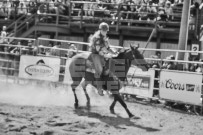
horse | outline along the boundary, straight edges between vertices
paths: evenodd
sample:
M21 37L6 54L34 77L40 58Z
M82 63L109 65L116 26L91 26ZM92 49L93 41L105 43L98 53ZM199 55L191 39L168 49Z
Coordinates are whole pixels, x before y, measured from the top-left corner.
M109 74L102 74L101 78L102 82L102 85L104 90L108 90L111 92L114 99L113 103L111 104L109 108L111 113L115 114L114 107L117 101L121 104L127 113L130 118L134 116L129 110L126 104L122 98L119 92L123 85L122 84L126 79L127 74L133 60L135 60L136 65L142 69L143 71L147 71L148 69L148 64L144 59L143 55L138 50L139 46L134 46L130 45L130 48L124 48L120 50L118 55L117 56L117 57L111 59L110 62ZM73 82L72 82L71 86L75 99L74 107L77 109L79 105L78 103L78 99L75 91L77 86L80 84L82 79L84 78L84 82L82 87L84 91L87 101L87 106L90 107L90 98L86 90L86 85L90 84L96 87L95 79L94 74L93 72L90 72L86 69L90 68L89 60L91 53L84 52L74 56L71 61L69 67L70 75L72 79ZM122 72L116 71L115 72L116 66L117 63L117 69L121 69L122 67L123 71Z

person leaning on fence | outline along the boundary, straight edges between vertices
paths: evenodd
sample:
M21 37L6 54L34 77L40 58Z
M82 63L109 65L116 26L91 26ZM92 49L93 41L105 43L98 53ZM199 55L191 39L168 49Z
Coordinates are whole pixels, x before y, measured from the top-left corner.
M67 55L70 59L71 58L76 55L78 50L76 46L74 45L76 44L71 44L69 48L69 50Z
M99 95L101 95L102 97L103 93L102 87L99 83L100 79L101 81L100 77L103 71L103 68L104 58L110 58L113 56L110 54L114 54L114 52L110 49L109 44L109 43L108 39L106 35L109 30L109 25L107 23L103 22L99 25L99 30L95 32L90 41L91 50L92 54L92 58L95 68L96 74L95 72L96 83Z
M0 40L0 43L3 43L7 41L7 39L5 37L7 36L6 27L7 26L3 26L2 28Z
M59 42L51 48L50 54L53 56L60 56L60 52L59 47L60 49L61 43Z

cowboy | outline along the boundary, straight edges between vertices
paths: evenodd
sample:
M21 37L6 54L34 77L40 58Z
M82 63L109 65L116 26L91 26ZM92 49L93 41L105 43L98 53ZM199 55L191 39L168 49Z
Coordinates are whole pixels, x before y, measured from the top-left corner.
M103 22L99 25L99 30L95 32L93 36L91 37L90 42L91 50L92 54L92 58L95 68L95 73L96 83L99 95L103 96L102 84L101 86L100 82L100 77L103 71L104 59L105 58L112 58L112 54L116 54L110 49L109 42L107 37L107 33L109 30L109 25L107 23Z

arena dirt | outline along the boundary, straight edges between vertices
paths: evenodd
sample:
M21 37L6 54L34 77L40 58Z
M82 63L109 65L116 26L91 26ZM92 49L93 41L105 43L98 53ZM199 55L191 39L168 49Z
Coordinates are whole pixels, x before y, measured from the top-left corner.
M0 135L10 134L13 135L30 135L28 134L37 135L82 135L86 134L97 135L122 135L126 134L131 135L147 134L157 135L164 135L203 135L203 117L201 116L191 115L181 112L172 111L162 107L158 107L146 104L132 103L127 103L128 107L137 118L129 119L126 113L118 102L116 105L115 110L117 114L110 114L109 109L112 99L107 95L100 97L92 87L88 87L88 92L90 95L92 108L88 109L86 106L86 98L80 87L77 91L80 105L79 109L74 109L73 105L74 103L74 98L70 87L53 86L41 85L43 84L37 86L32 84L22 85L0 83Z

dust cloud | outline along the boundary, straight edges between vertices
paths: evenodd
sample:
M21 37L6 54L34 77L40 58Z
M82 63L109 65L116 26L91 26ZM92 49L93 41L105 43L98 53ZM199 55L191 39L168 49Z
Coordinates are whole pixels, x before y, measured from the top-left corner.
M16 84L0 82L0 102L3 103L7 103L17 105L39 106L68 106L73 107L74 105L74 100L75 102L74 96L72 90L70 86L49 85L39 84L33 84L31 81L30 84ZM91 86L87 86L87 91L90 97L91 106L103 106L107 105L109 106L111 102L112 104L112 99L110 99L108 95L102 96L102 97L97 94L95 89ZM85 106L87 101L84 92L80 86L79 86L76 91L80 106Z

